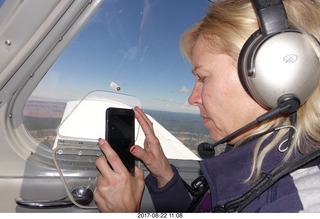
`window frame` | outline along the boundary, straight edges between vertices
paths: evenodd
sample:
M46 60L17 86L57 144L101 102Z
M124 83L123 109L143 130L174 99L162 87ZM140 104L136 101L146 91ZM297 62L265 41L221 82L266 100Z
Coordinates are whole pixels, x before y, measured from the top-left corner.
M22 48L18 48L17 52L11 62L3 68L0 78L2 82L7 80L2 74L7 72L9 80L5 83L0 92L0 101L1 113L4 121L1 125L0 137L3 139L3 145L6 145L8 153L14 153L23 158L35 163L43 168L43 164L50 168L55 169L52 159L52 150L39 144L29 133L25 128L24 123L23 109L30 95L58 57L81 28L95 12L103 0L86 0L68 1L50 0L51 4L45 3L47 7L54 7L49 16L40 18L34 13L26 19L20 19L25 16L22 11L15 16L14 10L26 8L26 13L30 13L27 9L35 4L45 2L41 0L24 1L20 4L16 1L11 0L10 4L6 2L1 9L5 9L12 7L8 16L12 22L19 21L14 25L10 27L19 30L25 25L22 21L42 19L42 23L32 36ZM6 35L5 30L2 35ZM20 37L24 37L21 33Z

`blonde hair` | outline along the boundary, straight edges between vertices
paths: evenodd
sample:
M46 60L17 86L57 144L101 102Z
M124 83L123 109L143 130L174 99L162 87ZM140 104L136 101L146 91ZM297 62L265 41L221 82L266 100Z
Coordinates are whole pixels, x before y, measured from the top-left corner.
M193 47L199 36L204 38L206 43L207 49L215 53L225 53L229 55L237 62L239 54L242 47L246 41L255 31L259 29L256 15L252 6L250 0L227 0L220 1L209 8L206 16L182 35L180 46L182 51L188 60L191 61ZM292 141L292 145L287 152L283 162L286 162L292 154L298 151L302 153L306 153L320 148L320 84L311 96L297 111L297 118L295 138ZM319 41L320 35L320 4L319 0L283 0L288 17L289 25L299 29L301 32L311 34ZM287 129L281 129L276 132L275 136L269 144L261 150L261 146L271 133L263 136L258 141L254 149L253 162L250 175L247 181L251 180L255 180L259 178L263 161L266 155L281 142L288 131ZM280 125L287 125L291 123L289 117L279 116L260 125L256 128L242 135L242 139L235 145L238 146L252 137L273 127ZM315 42L314 46L317 51L319 57L319 42Z

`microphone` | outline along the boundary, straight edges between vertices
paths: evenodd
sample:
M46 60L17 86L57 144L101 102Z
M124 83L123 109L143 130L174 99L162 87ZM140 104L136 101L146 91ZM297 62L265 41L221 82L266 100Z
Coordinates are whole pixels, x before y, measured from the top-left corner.
M200 157L204 159L212 157L215 155L215 151L214 148L219 145L227 142L231 140L241 133L242 132L251 127L259 123L257 119L256 120L246 125L239 129L222 139L218 141L213 144L207 143L205 142L198 145L198 153Z
M215 152L214 147L218 145L214 144L211 144L207 142L203 142L198 145L198 153L200 156L200 157L204 159L207 158L213 157L215 154Z
M291 94L286 94L281 96L278 100L278 106L270 110L264 114L260 116L250 123L237 130L229 135L225 137L213 144L212 144L205 142L199 144L198 147L198 153L200 157L204 159L209 158L214 156L215 154L214 148L219 145L227 142L238 136L240 134L246 130L254 126L271 118L273 118L281 114L290 114L294 112L296 112L300 105L300 101L295 95Z

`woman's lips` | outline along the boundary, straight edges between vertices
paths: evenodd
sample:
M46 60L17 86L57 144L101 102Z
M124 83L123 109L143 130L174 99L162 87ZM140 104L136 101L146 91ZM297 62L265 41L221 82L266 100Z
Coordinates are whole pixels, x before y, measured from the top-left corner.
M203 124L206 124L209 120L210 119L206 117L202 117L202 120Z

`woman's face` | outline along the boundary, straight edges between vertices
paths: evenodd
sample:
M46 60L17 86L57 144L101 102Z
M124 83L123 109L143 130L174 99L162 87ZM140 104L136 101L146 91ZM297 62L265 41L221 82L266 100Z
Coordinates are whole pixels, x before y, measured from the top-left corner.
M214 141L218 141L240 128L254 120L259 116L266 112L266 110L253 100L246 92L242 86L238 77L236 61L232 59L232 57L226 54L210 52L204 44L203 38L199 37L193 48L193 53L191 58L192 62L192 69L196 79L194 87L189 99L190 104L198 107L200 111L200 115L203 119L203 123L209 130Z

